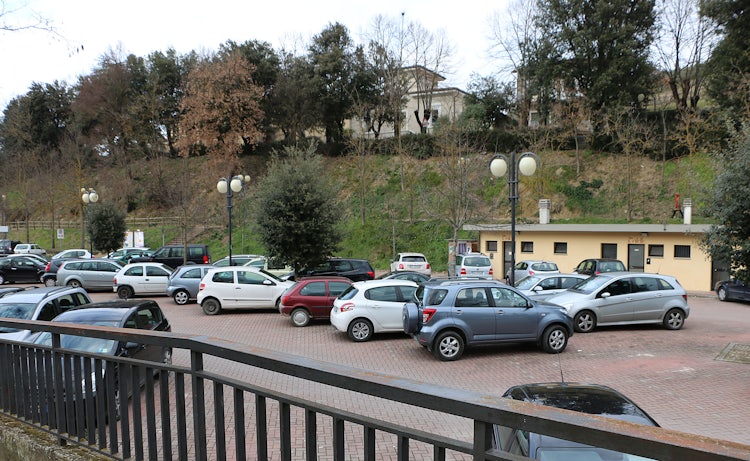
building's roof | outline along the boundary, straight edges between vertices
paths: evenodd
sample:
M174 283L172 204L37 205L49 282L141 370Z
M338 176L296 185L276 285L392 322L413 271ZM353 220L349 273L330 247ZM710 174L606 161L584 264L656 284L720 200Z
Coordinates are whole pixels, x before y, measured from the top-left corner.
M516 224L516 232L528 231L531 232L565 232L588 233L647 233L700 234L705 233L713 226L710 224ZM504 223L502 224L470 224L464 225L463 229L470 231L511 231L511 223Z

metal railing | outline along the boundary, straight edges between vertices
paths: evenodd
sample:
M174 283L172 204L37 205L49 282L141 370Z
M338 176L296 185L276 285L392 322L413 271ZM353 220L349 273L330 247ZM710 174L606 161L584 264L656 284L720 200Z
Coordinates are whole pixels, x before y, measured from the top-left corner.
M78 445L113 459L245 460L352 459L446 460L450 459L519 461L527 458L492 448L493 425L501 425L661 460L750 460L750 446L653 427L649 427L505 399L498 396L448 388L200 336L56 323L0 319L0 327L52 332L52 347L0 340L0 412L56 436L63 443ZM152 362L60 349L61 333L146 344L172 350L173 363ZM312 397L322 387L356 403L374 399L377 414ZM300 392L282 391L289 388L304 389Z

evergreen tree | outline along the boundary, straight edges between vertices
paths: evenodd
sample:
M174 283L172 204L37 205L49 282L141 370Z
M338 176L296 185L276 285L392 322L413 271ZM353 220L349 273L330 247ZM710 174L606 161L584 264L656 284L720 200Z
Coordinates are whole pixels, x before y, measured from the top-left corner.
M341 239L339 228L340 216L336 201L337 189L330 181L330 177L325 171L323 159L315 153L315 145L311 143L306 149L287 147L282 155L275 154L271 160L268 173L261 181L258 187L256 218L257 229L261 242L265 246L268 256L278 261L284 261L298 271L302 268L311 267L323 262L335 252Z
M118 211L112 204L106 203L88 207L89 220L88 231L93 246L96 251L108 253L121 247L124 241L125 235L127 229L125 213Z

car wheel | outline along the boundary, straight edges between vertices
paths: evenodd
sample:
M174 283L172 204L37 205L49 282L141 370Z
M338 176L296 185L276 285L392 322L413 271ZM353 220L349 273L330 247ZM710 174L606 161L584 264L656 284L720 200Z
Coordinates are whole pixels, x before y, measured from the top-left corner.
M372 338L373 334L373 327L372 323L368 320L364 319L356 319L351 322L348 328L348 335L352 341L359 342L363 342L368 341Z
M552 325L545 330L542 336L542 347L545 352L553 354L563 352L566 347L568 338L568 333L562 326L556 325Z
M664 319L663 323L665 327L670 330L678 330L682 328L684 324L684 313L679 309L674 308L668 311Z
M185 290L177 290L173 295L173 299L176 304L180 305L184 305L188 303L190 299L190 297L189 293Z
M132 297L133 295L133 291L130 287L126 286L120 286L122 287L118 287L117 292L118 297L122 299L127 299Z
M67 284L68 287L76 288L81 287L81 285L80 281L73 279L67 282ZM118 296L119 294L119 289L118 291ZM120 296L121 298L123 297L121 296Z
M294 326L299 327L304 327L308 325L311 317L309 313L303 308L297 308L292 311L291 315L291 319Z
M717 291L718 299L721 301L727 301L727 295L726 288L722 286Z
M209 298L203 301L202 306L203 312L207 315L214 315L218 314L221 310L221 306L218 300L213 298Z
M454 331L448 331L439 335L435 343L433 350L435 357L442 361L454 361L459 359L462 355L465 347L465 343L461 335Z
M402 316L403 326L404 333L409 334L415 333L419 331L419 311L418 307L416 303L406 303L403 308L402 312Z
M56 280L50 277L47 278L43 280L43 282L46 287L52 287L56 285Z
M593 331L596 326L596 317L594 313L590 311L581 311L575 315L574 319L574 323L575 331L583 333L587 333Z

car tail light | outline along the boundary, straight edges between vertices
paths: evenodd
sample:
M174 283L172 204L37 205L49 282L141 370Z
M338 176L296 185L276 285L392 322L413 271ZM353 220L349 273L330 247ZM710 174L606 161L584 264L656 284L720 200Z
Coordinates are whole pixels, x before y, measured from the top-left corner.
M490 268L489 271L489 275L491 275L492 277L493 273L493 268Z
M532 276L536 273L532 270L529 270L529 275Z
M430 269L431 267L429 263L426 264L426 269Z
M50 272L51 262L48 262L45 267L45 272Z
M117 280L115 276L113 279L113 285L117 285Z
M463 267L462 266L460 273L460 275L467 275L467 272L465 268Z
M370 279L374 279L375 275L375 272L373 271L368 271L367 273Z
M339 309L339 312L344 312L353 310L355 308L355 304L353 303L346 303L342 305L341 305Z
M208 255L204 255L203 258L203 263L208 265L209 261Z
M399 267L398 265L399 270L403 270L405 268L403 263L399 263Z
M424 308L423 311L422 316L423 316L422 320L425 324L429 322L433 316L435 314L436 310L435 308Z
M280 304L285 305L287 305L289 297L287 296L282 296Z
M685 301L686 303L688 299L687 298L687 294L683 294L682 296Z
M205 287L206 286L205 283L201 282L199 285L199 291L202 291Z

